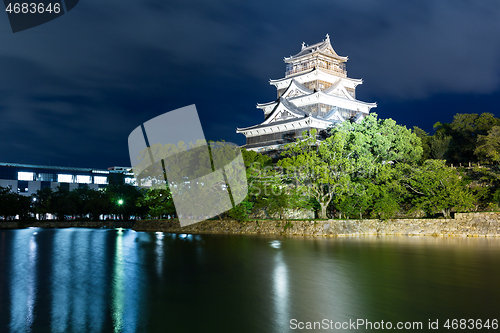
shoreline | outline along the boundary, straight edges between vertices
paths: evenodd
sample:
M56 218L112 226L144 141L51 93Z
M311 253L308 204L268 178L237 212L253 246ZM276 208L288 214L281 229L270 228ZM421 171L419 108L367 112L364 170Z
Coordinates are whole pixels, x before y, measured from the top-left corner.
M172 233L192 234L265 235L300 236L321 237L353 237L369 235L427 236L456 237L500 237L500 213L466 213L452 219L393 219L384 221L372 219L358 220L254 220L240 222L233 220L215 220L205 221L183 227L180 227L179 221L169 220L150 220L138 221L134 224L133 231L158 231Z
M105 221L63 221L46 220L42 221L0 221L0 230L5 229L20 229L33 227L44 228L73 228L71 227L82 228L133 228L135 221L115 221L111 220Z
M479 213L456 213L455 218L445 219L397 219L381 220L375 219L353 220L278 220L251 220L239 222L235 220L209 220L182 227L177 220L149 220L127 221L67 221L63 222L51 221L38 221L22 222L16 221L0 222L0 229L17 229L30 227L55 228L81 227L86 228L130 228L135 231L160 232L183 234L272 235L321 237L352 237L368 235L424 236L451 237L500 237L500 212L483 212Z

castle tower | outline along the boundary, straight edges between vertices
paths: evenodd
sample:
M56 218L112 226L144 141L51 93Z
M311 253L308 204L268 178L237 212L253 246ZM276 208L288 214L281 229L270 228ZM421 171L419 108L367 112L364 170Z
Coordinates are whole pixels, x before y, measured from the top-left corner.
M301 51L295 55L284 59L286 66L285 78L270 80L270 84L275 86L277 90L277 100L268 103L257 104L257 108L263 109L265 121L260 124L244 128L238 128L236 132L246 135L246 149L262 151L275 150L281 145L300 137L303 131L315 128L318 132L345 120L358 121L364 118L369 113L371 108L376 107L376 103L368 103L356 100L355 90L357 85L362 84L362 80L348 78L345 64L349 58L340 56L335 52L330 43L329 35L321 42L307 47L303 42Z

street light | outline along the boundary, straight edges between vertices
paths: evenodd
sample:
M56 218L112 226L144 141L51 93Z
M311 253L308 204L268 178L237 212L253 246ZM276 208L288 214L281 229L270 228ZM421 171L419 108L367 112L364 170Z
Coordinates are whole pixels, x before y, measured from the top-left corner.
M32 208L35 208L35 206L37 199L38 198L34 197L32 199ZM38 219L36 212L36 211L33 213L35 218Z
M119 199L117 202L118 206L122 206L124 202L124 200L123 199ZM121 208L119 211L121 212ZM122 218L123 220L123 215Z

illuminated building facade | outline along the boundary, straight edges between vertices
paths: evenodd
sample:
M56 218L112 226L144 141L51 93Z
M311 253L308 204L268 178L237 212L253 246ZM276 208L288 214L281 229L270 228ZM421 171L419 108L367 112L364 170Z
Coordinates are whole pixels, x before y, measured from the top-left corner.
M238 128L236 132L246 135L246 149L261 151L267 151L276 149L281 145L301 137L303 131L315 128L319 132L345 120L358 121L364 118L376 104L363 102L356 99L356 87L362 83L362 79L353 79L347 77L346 65L347 57L337 55L331 45L328 34L322 42L309 46L303 44L300 52L295 55L284 59L286 66L285 78L270 80L270 84L275 86L277 90L277 100L256 106L264 112L264 123L244 128Z
M36 193L36 191L45 188L50 188L54 190L58 188L65 190L72 190L79 187L88 187L94 189L98 189L107 186L111 178L115 178L126 183L134 184L133 172L131 173L130 168L120 167L112 167L107 170L99 169L47 166L11 163L0 163L0 186L9 188L14 192L29 196Z

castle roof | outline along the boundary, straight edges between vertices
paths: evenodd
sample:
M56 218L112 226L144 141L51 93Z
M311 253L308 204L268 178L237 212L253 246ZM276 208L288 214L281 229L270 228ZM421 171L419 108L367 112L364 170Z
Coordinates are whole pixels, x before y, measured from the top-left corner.
M284 58L285 62L290 62L299 58L313 54L317 52L321 53L328 56L335 58L341 62L346 62L348 59L348 57L339 56L335 51L331 45L329 35L327 34L325 39L321 42L308 46L306 46L304 42L302 45L302 48L300 52L293 56L287 57Z
M316 123L320 123L327 127L327 126L336 122L336 119L331 119L325 120L324 118L309 114L305 112L284 98L280 98L273 110L263 123L245 128L237 128L237 133L239 133L250 130L262 129L269 127L289 124L294 123L301 123L299 127L303 127L307 124L310 124L312 120ZM303 120L309 120L304 123Z
M304 82L316 79L332 82L338 80L339 76L335 76L319 67L315 67L308 70L302 71L293 75L278 79L270 79L269 82L272 85L279 86L281 87L283 85L288 86L293 78L298 82ZM363 83L363 79L355 79L347 77L342 77L343 80L350 82L353 87Z

